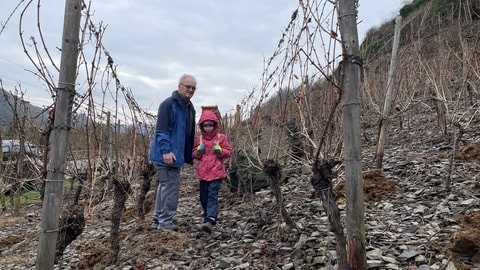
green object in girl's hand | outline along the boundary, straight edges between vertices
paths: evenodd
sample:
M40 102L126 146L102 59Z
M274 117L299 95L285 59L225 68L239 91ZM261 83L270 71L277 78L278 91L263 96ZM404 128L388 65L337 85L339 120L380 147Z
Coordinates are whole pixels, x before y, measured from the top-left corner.
M222 153L222 149L220 145L216 144L213 148L213 149L217 154L221 154Z
M197 148L197 152L200 153L202 153L203 152L205 147L203 143L201 144L199 144Z

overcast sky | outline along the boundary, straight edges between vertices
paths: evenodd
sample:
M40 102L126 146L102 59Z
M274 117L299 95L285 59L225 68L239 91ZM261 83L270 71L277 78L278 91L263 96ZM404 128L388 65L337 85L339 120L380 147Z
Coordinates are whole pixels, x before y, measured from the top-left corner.
M176 88L180 76L185 72L196 76L198 83L198 89L193 100L198 112L201 105L218 105L222 113L231 111L235 106L258 82L263 70L264 59L272 55L293 12L298 7L298 2L290 0L240 0L236 1L214 0L193 1L181 0L166 0L158 1L122 0L104 1L92 1L93 21L102 22L108 27L102 41L114 59L120 79L124 86L130 87L139 105L147 110L156 111L158 104ZM6 90L12 90L20 83L27 96L34 104L45 105L39 98L43 98L51 102L48 91L29 71L34 70L24 54L20 43L18 26L20 11L16 11L0 35L0 77ZM361 41L367 30L395 17L401 7L409 0L360 0L358 33ZM63 0L42 0L40 21L47 45L54 52L53 56L59 67L60 55L56 47L60 48L65 4ZM37 35L36 5L38 0L34 0L30 11L25 14L24 36ZM0 0L0 29L6 22L8 17L20 0Z

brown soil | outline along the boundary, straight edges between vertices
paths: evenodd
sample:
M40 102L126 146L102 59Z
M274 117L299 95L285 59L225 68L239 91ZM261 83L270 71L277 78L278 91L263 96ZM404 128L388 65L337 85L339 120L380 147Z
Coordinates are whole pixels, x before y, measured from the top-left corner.
M379 170L370 170L363 173L363 188L365 203L370 203L374 202L381 201L383 197L393 193L396 193L399 185L395 182L387 178L384 173ZM345 182L343 181L335 186L333 192L334 192L336 201L340 203L345 203Z
M153 233L148 229L150 225L150 219L145 220L138 220L136 225L126 229L122 229L119 237L121 242L127 237L131 237L135 235L143 235L142 242L132 247L129 247L128 256L132 261L133 269L136 270L147 269L146 264L136 258L153 258L163 256L168 256L173 260L177 254L183 253L190 239L183 231L175 232L166 232L156 231ZM75 267L75 269L92 269L101 265L105 266L112 265L112 255L110 247L110 239L109 235L105 235L99 242L92 242L80 249L82 254L89 254L82 259ZM138 219L137 214L137 210L134 206L125 210L121 217L123 221ZM145 202L145 208L149 210L153 209L153 193L150 193ZM181 196L190 196L191 191L189 186L182 186ZM161 244L158 243L161 238Z
M463 229L454 233L452 236L452 243L445 252L458 260L459 257L470 257L473 262L480 263L480 211L476 211L464 217L461 223ZM473 143L465 147L458 152L456 156L458 159L476 161L480 163L480 140L478 140ZM462 268L466 270L470 268Z

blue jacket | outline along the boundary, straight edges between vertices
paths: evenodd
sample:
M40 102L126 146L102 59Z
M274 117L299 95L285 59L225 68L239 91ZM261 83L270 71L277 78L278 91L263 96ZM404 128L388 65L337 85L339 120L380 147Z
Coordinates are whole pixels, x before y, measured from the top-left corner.
M192 103L183 99L177 91L174 91L171 96L164 100L159 106L155 133L151 144L149 157L151 162L159 166L174 167L180 168L186 163L193 164L192 151L195 135L195 111ZM167 165L163 160L163 154L173 152L176 158L173 164Z

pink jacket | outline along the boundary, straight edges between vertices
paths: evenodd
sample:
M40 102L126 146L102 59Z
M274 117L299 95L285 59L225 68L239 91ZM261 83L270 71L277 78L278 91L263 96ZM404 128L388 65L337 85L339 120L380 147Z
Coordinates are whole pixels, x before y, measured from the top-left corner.
M192 151L192 155L194 159L199 160L196 170L197 179L208 181L223 179L227 177L226 168L224 163L224 159L229 158L232 154L232 149L225 135L218 132L219 122L215 114L209 110L203 111L199 121L199 126L201 134L195 138L195 142ZM214 121L216 124L214 129L211 133L207 133L201 128L202 123L207 120ZM218 154L212 149L218 143L222 149L222 153ZM202 142L204 145L204 149L202 154L197 153L197 148Z

